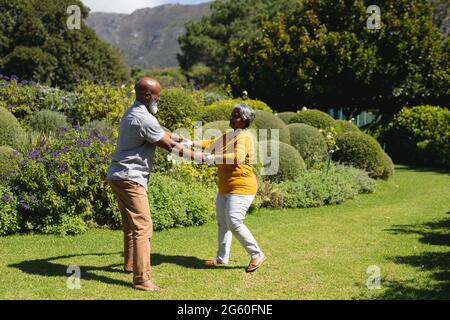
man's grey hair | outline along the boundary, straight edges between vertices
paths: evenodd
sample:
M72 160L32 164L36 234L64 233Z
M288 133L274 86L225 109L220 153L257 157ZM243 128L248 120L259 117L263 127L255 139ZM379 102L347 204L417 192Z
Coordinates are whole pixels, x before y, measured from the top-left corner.
M238 110L239 111L242 118L247 124L247 128L250 126L251 122L255 119L256 115L255 111L250 107L247 105L243 103L241 103L235 105L232 112L233 112L236 110Z

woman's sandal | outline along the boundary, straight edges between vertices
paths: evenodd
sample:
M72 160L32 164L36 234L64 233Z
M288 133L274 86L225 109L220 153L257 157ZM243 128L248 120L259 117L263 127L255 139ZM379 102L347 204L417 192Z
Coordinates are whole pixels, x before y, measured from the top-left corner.
M246 271L247 273L252 272L259 268L266 259L266 257L264 254L260 256L261 257L251 259L249 264L246 269Z

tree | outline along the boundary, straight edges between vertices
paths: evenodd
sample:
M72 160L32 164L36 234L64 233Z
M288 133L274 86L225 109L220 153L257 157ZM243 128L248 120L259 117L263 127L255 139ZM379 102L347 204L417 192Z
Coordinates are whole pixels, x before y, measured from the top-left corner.
M65 88L72 88L77 80L87 79L92 81L109 82L120 82L128 80L128 71L119 52L97 38L94 32L85 25L83 20L88 16L88 9L78 0L0 0L0 63L0 72L5 74L14 75L27 80L32 80L54 86L59 86ZM66 9L72 5L80 6L82 20L79 29L70 30L66 23L69 17Z
M182 53L177 56L181 67L193 81L205 85L207 83L202 83L202 79L209 79L214 78L217 83L223 82L229 73L230 53L230 46L232 42L238 42L260 32L257 26L262 17L268 18L275 17L277 12L281 11L293 6L297 0L231 0L227 1L221 0L217 0L211 4L211 16L205 17L199 22L189 22L186 26L186 34L180 37L179 41ZM202 72L200 78L192 77L193 69L199 70L200 67L203 72L209 68L209 72L214 75L209 77Z
M247 90L250 96L262 100L281 111L294 110L301 106L314 107L325 110L329 108L342 108L351 114L359 110L376 109L385 114L393 115L404 106L428 103L443 104L449 101L450 63L441 43L438 30L431 22L431 7L426 0L409 1L403 0L369 1L357 0L306 0L275 20L262 23L261 36L254 36L232 46L232 70L229 82L235 94ZM371 30L367 28L367 6L378 3L381 10L381 30Z

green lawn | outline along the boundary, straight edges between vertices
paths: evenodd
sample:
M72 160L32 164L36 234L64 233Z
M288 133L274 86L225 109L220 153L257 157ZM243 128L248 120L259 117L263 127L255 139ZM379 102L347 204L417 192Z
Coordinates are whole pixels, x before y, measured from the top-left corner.
M246 274L244 270L249 258L237 242L233 241L231 262L229 266L218 269L203 269L202 259L214 257L216 249L216 225L212 222L204 226L155 233L152 245L153 279L166 290L160 293L139 292L131 289L131 276L121 273L122 236L121 231L93 230L84 235L73 237L30 235L0 238L0 299L333 299L450 298L450 176L445 173L397 166L396 177L388 182L380 181L375 194L364 195L340 205L313 209L263 210L248 217L246 221L268 258L262 268L252 274ZM71 290L66 287L68 265L78 265L81 269L81 290ZM368 277L367 268L372 265L379 266L381 273L381 289L369 290L366 285Z

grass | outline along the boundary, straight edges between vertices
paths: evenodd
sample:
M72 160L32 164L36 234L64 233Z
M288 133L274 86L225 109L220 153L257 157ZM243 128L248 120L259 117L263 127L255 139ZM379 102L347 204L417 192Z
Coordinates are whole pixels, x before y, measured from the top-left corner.
M262 210L248 217L246 221L268 258L262 268L252 274L245 274L244 269L249 259L237 240L233 240L231 262L229 266L211 270L202 267L203 259L214 257L216 249L216 226L213 222L201 227L178 229L155 233L152 243L152 274L155 282L166 290L159 293L138 292L131 288L131 276L121 273L122 235L120 231L92 230L84 235L73 237L34 235L23 235L0 238L0 299L446 299L450 298L450 176L446 173L398 166L395 178L388 182L380 181L375 194L360 196L341 205L309 209L275 210ZM69 290L65 284L69 276L66 272L69 264L81 267L81 290ZM372 265L379 266L381 274L381 288L369 290L366 285L369 275L366 270Z

